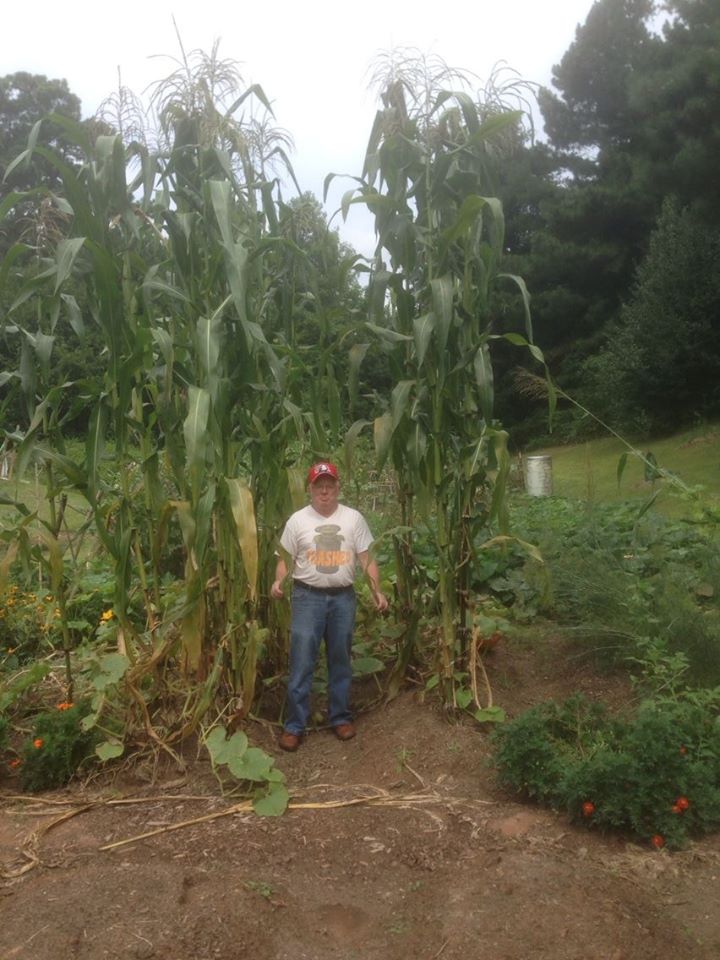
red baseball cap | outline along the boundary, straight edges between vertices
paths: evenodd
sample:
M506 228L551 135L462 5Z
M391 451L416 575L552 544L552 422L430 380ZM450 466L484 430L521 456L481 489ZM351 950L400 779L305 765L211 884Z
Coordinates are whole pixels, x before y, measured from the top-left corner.
M339 476L337 467L333 464L329 462L319 462L310 467L308 474L307 481L309 485L322 477L330 477L339 481Z

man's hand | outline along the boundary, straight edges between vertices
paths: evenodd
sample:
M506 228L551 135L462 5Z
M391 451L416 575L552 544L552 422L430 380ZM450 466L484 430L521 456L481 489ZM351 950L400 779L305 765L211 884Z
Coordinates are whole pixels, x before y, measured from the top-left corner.
M284 559L280 556L278 556L275 573L275 579L271 587L271 597L276 600L283 599L284 595L283 588L283 584L288 574L288 569Z
M382 591L378 589L373 589L372 593L375 606L379 612L383 612L389 608L389 601Z
M368 550L358 554L358 559L369 583L375 606L379 612L383 612L388 609L389 605L388 599L380 589L380 574L377 563L369 557Z

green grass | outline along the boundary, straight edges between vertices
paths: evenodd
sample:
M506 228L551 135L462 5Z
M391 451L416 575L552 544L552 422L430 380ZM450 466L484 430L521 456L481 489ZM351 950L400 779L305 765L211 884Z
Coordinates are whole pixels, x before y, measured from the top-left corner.
M630 453L619 485L617 475L620 457L628 449L616 438L606 438L572 446L551 447L535 451L531 455L549 455L552 459L554 496L604 502L636 499L640 502L646 501L656 488L660 488L656 507L669 515L678 516L688 512L688 502L674 490L671 481L664 479L653 484L644 479L645 464ZM637 449L644 455L651 451L661 468L672 471L687 487L703 487L703 501L715 507L720 506L720 425L704 425L669 437L639 443Z
M0 531L7 529L14 529L20 519L20 515L12 502L22 503L31 513L37 513L40 518L46 522L50 520L50 509L46 494L46 477L42 467L30 465L22 477L12 476L8 479L0 479ZM76 490L64 487L63 492L67 497L64 529L73 532L83 526L89 515L89 505L86 498ZM65 441L64 455L78 464L82 464L85 454L85 443L81 440L73 438ZM108 462L105 468L109 475L116 471L112 442L108 442L105 460Z
M42 481L10 479L12 480L0 480L0 530L14 528L20 516L15 507L6 501L13 501L24 504L27 509L38 514L45 522L50 520L50 510ZM86 499L74 490L67 491L68 501L65 515L66 523L70 530L77 530L86 519L89 509Z

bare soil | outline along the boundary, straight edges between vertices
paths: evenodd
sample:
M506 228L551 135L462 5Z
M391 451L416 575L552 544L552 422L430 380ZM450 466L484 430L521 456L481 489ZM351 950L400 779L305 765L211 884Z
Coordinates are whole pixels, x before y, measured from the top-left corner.
M133 780L18 799L6 779L0 821L1 960L148 960L362 960L405 958L456 960L551 958L555 960L708 960L720 956L720 838L715 835L679 853L649 850L619 836L604 836L570 824L563 815L520 802L496 784L488 733L469 723L451 723L418 693L408 690L388 705L360 713L356 740L340 744L327 730L310 734L296 755L279 753L270 726L252 725L248 731L255 744L275 753L298 805L280 818L261 819L245 811L227 813L238 798L221 797L207 761L189 755L187 771L156 770L152 785L136 770ZM495 698L512 716L538 701L579 691L618 705L630 696L624 678L600 676L551 636L535 642L507 641L486 658ZM165 832L105 851L101 847L154 830ZM177 829L166 828L213 814L227 814Z

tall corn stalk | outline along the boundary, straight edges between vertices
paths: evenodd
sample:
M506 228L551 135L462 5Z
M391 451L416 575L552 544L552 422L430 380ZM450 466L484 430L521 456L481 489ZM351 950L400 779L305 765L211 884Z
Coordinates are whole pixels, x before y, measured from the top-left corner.
M37 148L62 176L67 229L49 256L33 266L31 247L17 244L10 261L23 269L26 281L17 305L34 298L40 321L28 340L27 370L45 369L49 376L20 376L32 416L17 455L18 474L34 457L47 466L50 504L70 486L84 495L96 532L113 566L118 647L130 663L124 680L144 714L140 682L160 676L163 664L175 660L188 678L184 713L162 733L170 742L194 730L223 676L245 712L252 706L259 663L273 627L264 601L274 539L300 486L292 465L305 445L327 450L327 419L319 406L305 414L303 365L291 339L292 314L279 311L277 288L290 258L299 255L279 229L279 190L271 168L286 161L283 136L238 113L253 101L270 111L261 87L242 90L233 64L220 61L213 55L191 55L155 92L166 148L154 154L136 142L126 147L120 135L102 135L93 142L84 127L56 117L83 150L84 163L73 168L43 148ZM65 309L78 332L91 323L101 331L106 365L102 381L55 385L49 373L52 333L47 321ZM84 462L74 463L63 452L61 400L65 394L80 396L90 412ZM57 591L73 578L56 513L43 531ZM13 551L30 549L26 524L19 525ZM117 471L106 470L110 440ZM32 138L22 162L30 162L34 149Z
M438 61L395 54L377 72L382 99L370 136L360 185L347 193L341 202L344 215L355 203L364 203L374 216L377 245L370 289L371 315L367 328L384 343L391 358L395 382L386 412L374 422L375 443L381 465L389 458L396 472L404 525L424 524L434 541L438 563L436 596L442 625L436 660L445 700L454 702L454 677L466 653L472 618L471 574L476 547L493 524L506 531L505 483L509 467L507 435L493 416L493 375L490 346L494 337L494 315L498 285L514 285L522 299L526 321L525 336L509 335L515 342L532 343L528 295L521 278L501 273L505 224L501 202L492 195L492 173L499 155L517 135L521 114L480 103L467 93L464 78ZM418 622L419 588L410 538L396 538L398 585L410 627L402 662L408 659Z

